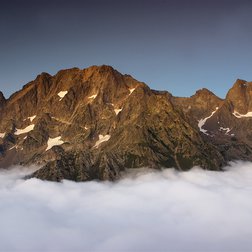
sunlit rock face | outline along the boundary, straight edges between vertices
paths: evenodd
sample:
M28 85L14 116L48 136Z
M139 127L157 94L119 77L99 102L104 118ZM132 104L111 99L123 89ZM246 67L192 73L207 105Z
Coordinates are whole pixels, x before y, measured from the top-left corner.
M151 167L156 169L174 167L179 170L187 170L194 166L199 166L205 169L220 170L227 161L237 159L252 160L251 149L252 144L251 121L250 91L252 83L238 80L225 99L220 99L207 89L198 90L192 97L184 98L174 97L168 92L151 90L147 85L134 79L129 75L123 75L108 65L90 67L82 70L77 68L62 70L53 76L43 73L7 99L0 95L0 167L7 167L14 164L28 165L35 164L42 167L32 175L42 179L59 181L65 178L78 181L83 181L95 179L106 180L114 180L120 177L120 172L127 168Z
M238 79L233 86L228 92L224 100L220 99L210 92L205 90L197 91L195 95L189 98L174 98L176 105L182 108L183 112L197 124L200 131L204 134L206 139L216 146L226 160L242 159L243 160L251 160L251 156L252 136L251 132L252 112L252 82L246 82L248 81ZM191 109L186 109L189 105Z

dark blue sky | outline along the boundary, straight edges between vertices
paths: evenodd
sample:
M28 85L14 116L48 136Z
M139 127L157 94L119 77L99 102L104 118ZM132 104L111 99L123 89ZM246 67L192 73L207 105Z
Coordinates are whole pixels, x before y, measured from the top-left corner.
M52 1L1 0L0 12L0 89L7 97L42 72L48 72L54 74L61 69L73 67L85 68L91 65L97 65L106 64L111 65L122 73L130 74L137 79L145 82L153 89L167 90L178 96L190 96L199 88L206 87L223 98L237 77L252 81L252 1L212 0L213 1L180 0L112 1L101 0L79 1Z

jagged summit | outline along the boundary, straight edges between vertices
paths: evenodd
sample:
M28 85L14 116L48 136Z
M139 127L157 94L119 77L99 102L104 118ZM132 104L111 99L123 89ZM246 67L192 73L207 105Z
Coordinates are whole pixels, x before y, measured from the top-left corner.
M215 94L206 88L202 88L202 89L197 90L195 94L192 96L217 96Z
M107 65L102 65L100 66L91 66L85 69L80 69L76 67L68 69L60 70L53 76L48 73L43 72L37 76L34 80L23 86L22 90L14 93L8 100L12 100L18 93L18 97L20 97L20 91L24 95L32 89L37 88L43 93L47 93L47 91L56 91L56 89L68 89L72 87L81 83L84 83L88 81L92 81L97 86L104 84L108 84L103 80L111 80L115 84L119 84L123 77L124 76L112 67ZM130 76L125 74L124 79L134 79Z
M234 110L241 114L245 114L252 110L252 82L246 82L248 81L238 79L233 86L228 92L226 98L226 100L230 102L231 106L232 105Z
M0 110L1 114L0 127L0 167L7 167L14 164L36 164L42 167L33 176L43 179L54 180L58 181L65 178L80 181L95 179L115 179L120 176L120 172L128 168L149 167L158 168L165 167L174 167L180 170L186 170L196 165L200 166L205 169L219 170L228 161L239 157L245 160L251 160L250 120L248 116L244 117L234 113L234 109L241 103L240 98L245 96L234 96L232 89L225 100L220 99L207 89L198 90L193 96L187 98L173 97L170 93L152 90L145 84L136 80L129 75L123 75L109 65L94 66L84 69L74 68L62 70L52 76L46 73L40 75L6 100L0 95ZM246 107L248 114L250 109L249 94L248 90L244 92L247 99Z

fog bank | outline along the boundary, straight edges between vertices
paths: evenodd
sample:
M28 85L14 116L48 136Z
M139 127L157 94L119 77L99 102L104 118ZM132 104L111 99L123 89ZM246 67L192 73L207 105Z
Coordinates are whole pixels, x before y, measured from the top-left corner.
M147 173L143 172L128 176L117 182L95 182L77 183L66 180L61 183L47 182L36 179L22 180L22 176L28 173L26 169L15 168L10 171L0 171L0 251L134 251L252 251L252 163L244 162L237 162L226 168L226 172L218 172L206 171L196 168L188 172L178 172L173 169L167 169L161 172L150 171Z

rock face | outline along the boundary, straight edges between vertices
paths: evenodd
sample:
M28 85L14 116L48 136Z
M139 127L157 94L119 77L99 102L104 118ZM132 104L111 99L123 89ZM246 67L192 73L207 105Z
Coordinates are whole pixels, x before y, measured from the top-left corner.
M6 100L2 92L0 92L0 107L3 107L5 105L6 101Z
M187 170L196 165L205 169L220 170L226 162L235 159L252 160L252 136L250 132L252 117L252 108L251 101L252 83L238 80L228 93L226 99L222 100L206 89L199 90L191 97L187 98L173 97L170 93L152 90L145 84L134 79L128 75L122 75L111 67L103 65L90 67L82 70L76 68L60 71L54 76L44 73L7 99L0 92L0 167L6 167L16 164L30 165L35 164L42 167L31 176L43 179L57 181L64 179L69 179L77 181L85 181L94 179L107 180L115 180L120 176L120 172L128 168L151 167L156 169L174 167L180 170Z

